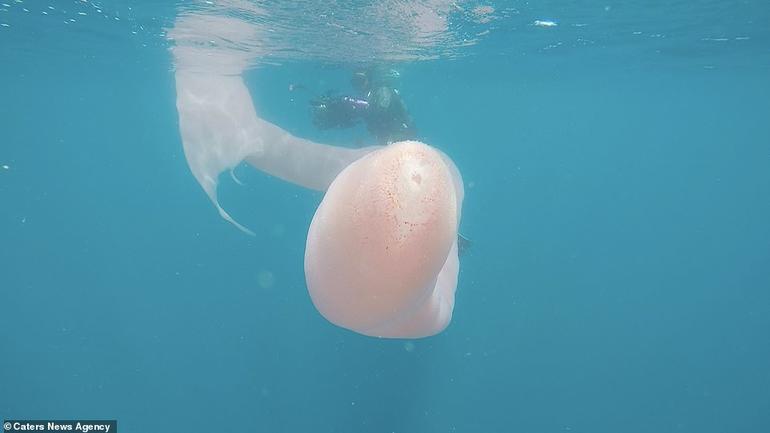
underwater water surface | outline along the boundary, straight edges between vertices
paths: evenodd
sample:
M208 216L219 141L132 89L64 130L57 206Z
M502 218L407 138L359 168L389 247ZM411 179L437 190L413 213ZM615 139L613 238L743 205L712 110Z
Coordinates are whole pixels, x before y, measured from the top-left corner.
M287 432L766 432L770 427L770 30L770 4L760 0L525 2L363 1L125 2L0 0L0 419L116 419L122 432L268 431ZM307 292L303 263L307 229L323 194L298 187L242 164L220 179L219 200L231 215L255 233L250 237L222 219L191 173L182 148L174 73L181 67L212 68L225 75L235 52L259 115L300 137L351 148L375 143L366 128L320 130L313 124L310 99L325 92L349 93L351 73L376 64L398 70L398 89L415 124L417 138L449 154L463 175L465 194L460 232L473 243L461 256L454 317L446 331L426 339L382 339L363 336L330 324L316 311ZM201 33L176 31L181 16L235 20L252 33L242 40L213 25ZM170 50L181 45L205 49L207 55L193 65L180 65Z

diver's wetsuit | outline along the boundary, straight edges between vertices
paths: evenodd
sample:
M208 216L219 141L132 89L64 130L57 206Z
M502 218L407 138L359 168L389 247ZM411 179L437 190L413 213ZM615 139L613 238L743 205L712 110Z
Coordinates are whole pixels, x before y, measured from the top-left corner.
M354 75L354 86L363 96L359 97L341 96L327 96L311 101L313 108L313 122L319 129L348 128L363 120L369 132L376 137L379 143L386 144L415 138L413 122L397 89L389 84L383 78L376 83L370 81L371 73L359 72Z
M382 86L373 89L367 93L367 98L368 106L364 118L368 129L381 143L389 143L411 139L415 138L415 134L413 124L405 105L399 94L398 90L394 88L386 86Z

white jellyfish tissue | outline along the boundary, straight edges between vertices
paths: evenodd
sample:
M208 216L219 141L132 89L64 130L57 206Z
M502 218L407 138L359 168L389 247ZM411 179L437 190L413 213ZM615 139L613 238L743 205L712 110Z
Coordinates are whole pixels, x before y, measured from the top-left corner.
M252 30L224 17L214 21L194 15L183 15L168 33L174 41L175 72L180 133L187 162L192 172L222 217L247 233L252 232L231 217L220 205L217 198L218 176L245 161L260 170L297 185L326 192L311 223L306 241L305 268L308 291L317 310L332 323L365 335L395 338L418 338L440 333L451 320L459 267L457 233L463 198L462 180L456 167L446 155L423 143L412 141L354 149L318 143L297 137L282 128L259 117L242 75L249 62L242 51L233 49L212 53L214 47L196 42L210 33L224 32L233 41L251 37ZM259 284L266 288L275 284L272 272L260 273Z

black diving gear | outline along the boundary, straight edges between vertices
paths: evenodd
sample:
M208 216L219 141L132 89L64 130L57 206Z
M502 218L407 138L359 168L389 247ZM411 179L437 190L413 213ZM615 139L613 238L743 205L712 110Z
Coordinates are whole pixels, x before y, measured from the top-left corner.
M313 124L320 129L347 128L354 126L362 119L369 105L368 101L346 96L327 96L329 95L311 101L311 106L313 110Z
M394 86L392 81L399 75L396 71L391 70L385 74L377 74L371 71L355 73L351 79L352 86L361 93L361 97L327 95L311 101L314 125L320 129L345 128L351 127L362 121L366 124L368 131L377 138L380 143L386 144L416 138L413 123L399 92Z

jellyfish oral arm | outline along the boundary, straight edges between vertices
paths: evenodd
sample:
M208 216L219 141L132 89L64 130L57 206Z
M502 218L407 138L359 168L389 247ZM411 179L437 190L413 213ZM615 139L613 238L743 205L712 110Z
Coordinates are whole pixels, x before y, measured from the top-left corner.
M379 146L352 149L322 144L296 137L277 126L261 119L256 119L261 125L260 130L264 135L262 151L248 154L245 159L251 165L260 170L289 182L314 190L325 191L340 172L354 161L379 148Z
M378 148L374 147L354 149L319 144L293 135L278 126L258 117L249 91L240 75L226 75L185 71L175 73L180 133L187 162L194 176L218 210L222 217L248 233L248 229L238 223L220 206L217 196L218 177L221 173L230 170L245 160L258 169L292 183L315 190L325 190L340 171L354 161Z

